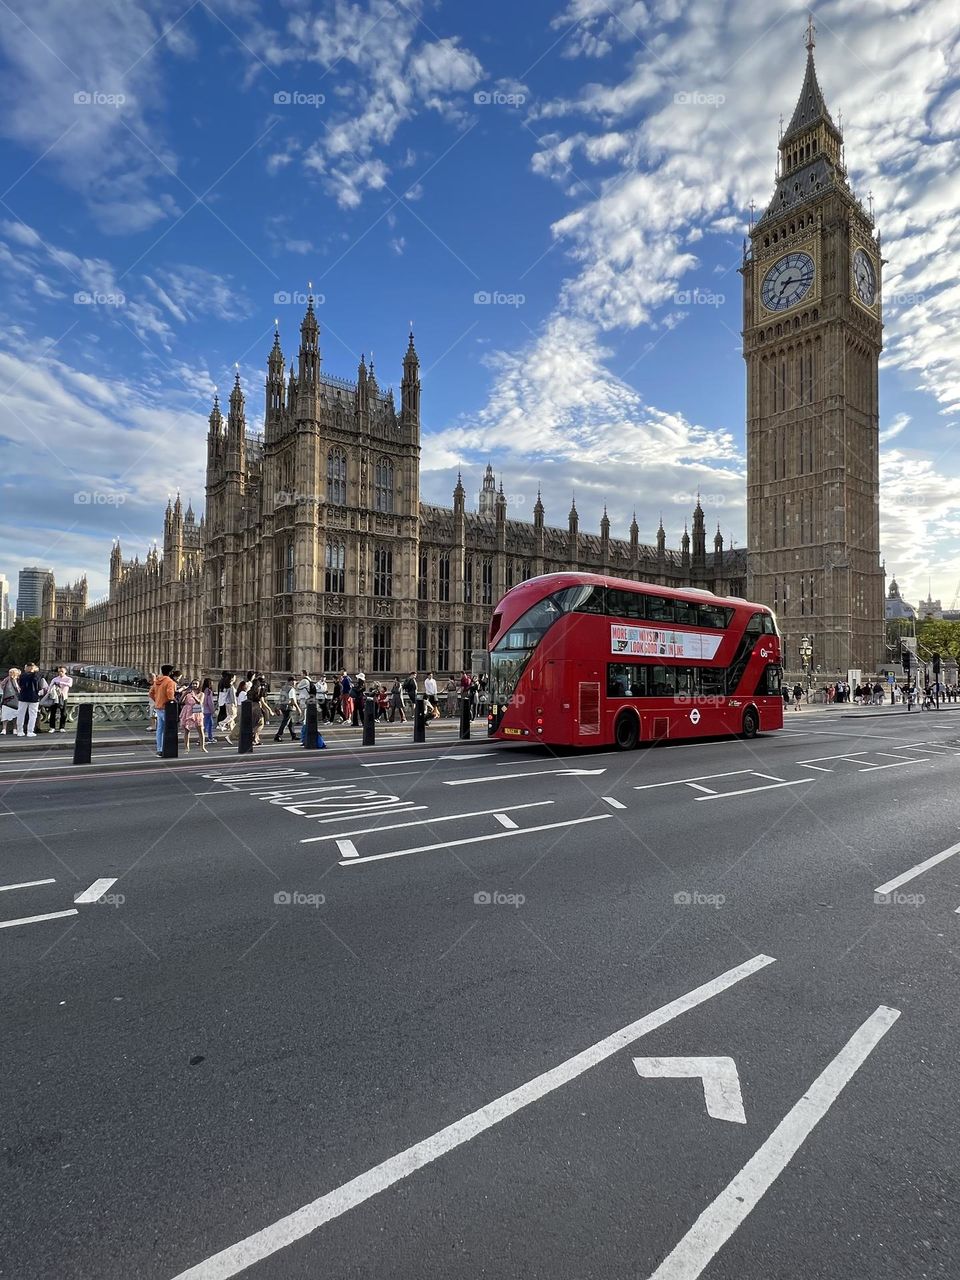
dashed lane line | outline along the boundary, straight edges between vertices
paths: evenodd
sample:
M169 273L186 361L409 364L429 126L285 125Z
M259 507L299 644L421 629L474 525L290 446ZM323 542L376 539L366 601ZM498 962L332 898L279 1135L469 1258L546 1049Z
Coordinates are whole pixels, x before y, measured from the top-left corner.
M601 799L616 810L626 810L626 805L613 797L605 796Z
M116 883L116 878L102 878L97 880L86 890L75 896L73 900L76 905L95 903Z
M227 1280L292 1244L483 1133L580 1076L644 1036L775 962L771 956L758 955L608 1036L565 1061L359 1175L246 1238L180 1273L174 1280Z
M501 812L494 814L494 819L507 829L518 829L518 824L506 814Z
M27 882L5 885L0 885L0 892L39 886L56 883L55 878L48 878Z
M960 852L960 843L957 843L907 870L900 875L876 888L874 894L885 895L893 892L904 884L912 880L926 871Z
M0 928L7 928L39 922L79 915L79 912L75 909L70 909L61 911L41 914L23 918L8 920L0 920Z
M717 793L713 795L696 797L696 803L716 799L724 799L751 794L798 785L815 781L809 777L795 780L775 783L760 787L741 789L727 793Z
M431 826L438 823L458 820L478 816L484 816L516 810L552 805L554 801L545 799L544 801L523 803L458 814L446 815L407 822L373 827L336 834L326 834L302 839L300 843L310 843L341 838L424 825Z
M457 847L516 837L610 819L612 814L601 814L527 828L520 828L432 844L365 856L353 861L341 861L339 866L353 866L420 853Z

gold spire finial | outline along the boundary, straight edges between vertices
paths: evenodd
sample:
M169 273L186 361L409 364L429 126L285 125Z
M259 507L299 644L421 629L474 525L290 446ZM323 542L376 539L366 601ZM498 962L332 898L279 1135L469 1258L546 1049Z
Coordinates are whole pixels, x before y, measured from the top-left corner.
M813 15L811 11L808 16L808 24L806 38L806 46L808 53L812 53L815 46L815 40L816 30L813 19Z

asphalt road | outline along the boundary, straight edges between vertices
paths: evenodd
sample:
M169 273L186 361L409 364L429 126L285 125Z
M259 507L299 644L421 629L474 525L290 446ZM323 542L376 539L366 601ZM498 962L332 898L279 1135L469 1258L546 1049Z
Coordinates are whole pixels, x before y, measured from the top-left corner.
M960 851L923 866L960 843L960 711L920 716L789 715L785 731L758 739L555 756L535 747L447 741L306 754L296 747L162 763L124 755L81 772L49 755L0 763L3 1159L0 1198L0 1275L18 1280L203 1280L329 1277L779 1280L784 1277L956 1277L960 1268L957 1159Z

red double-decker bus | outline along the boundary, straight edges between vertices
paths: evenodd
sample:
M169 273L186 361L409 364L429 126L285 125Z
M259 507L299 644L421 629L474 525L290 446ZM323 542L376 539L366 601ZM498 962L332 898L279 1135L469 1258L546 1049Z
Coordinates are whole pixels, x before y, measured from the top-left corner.
M496 607L489 630L490 694L489 734L502 740L536 740L557 746L613 745L627 750L644 741L726 735L756 736L758 732L783 728L781 646L774 615L768 607L698 589L679 590L586 573L564 572L528 579L507 593Z

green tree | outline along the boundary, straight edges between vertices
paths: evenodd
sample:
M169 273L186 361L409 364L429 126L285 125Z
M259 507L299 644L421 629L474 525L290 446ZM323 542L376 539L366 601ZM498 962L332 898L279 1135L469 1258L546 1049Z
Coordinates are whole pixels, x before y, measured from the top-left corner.
M0 671L5 672L11 666L23 667L26 662L39 662L41 621L38 617L17 620L11 628L0 630Z
M917 624L917 638L920 649L926 653L939 652L942 657L960 657L960 622L930 619Z

